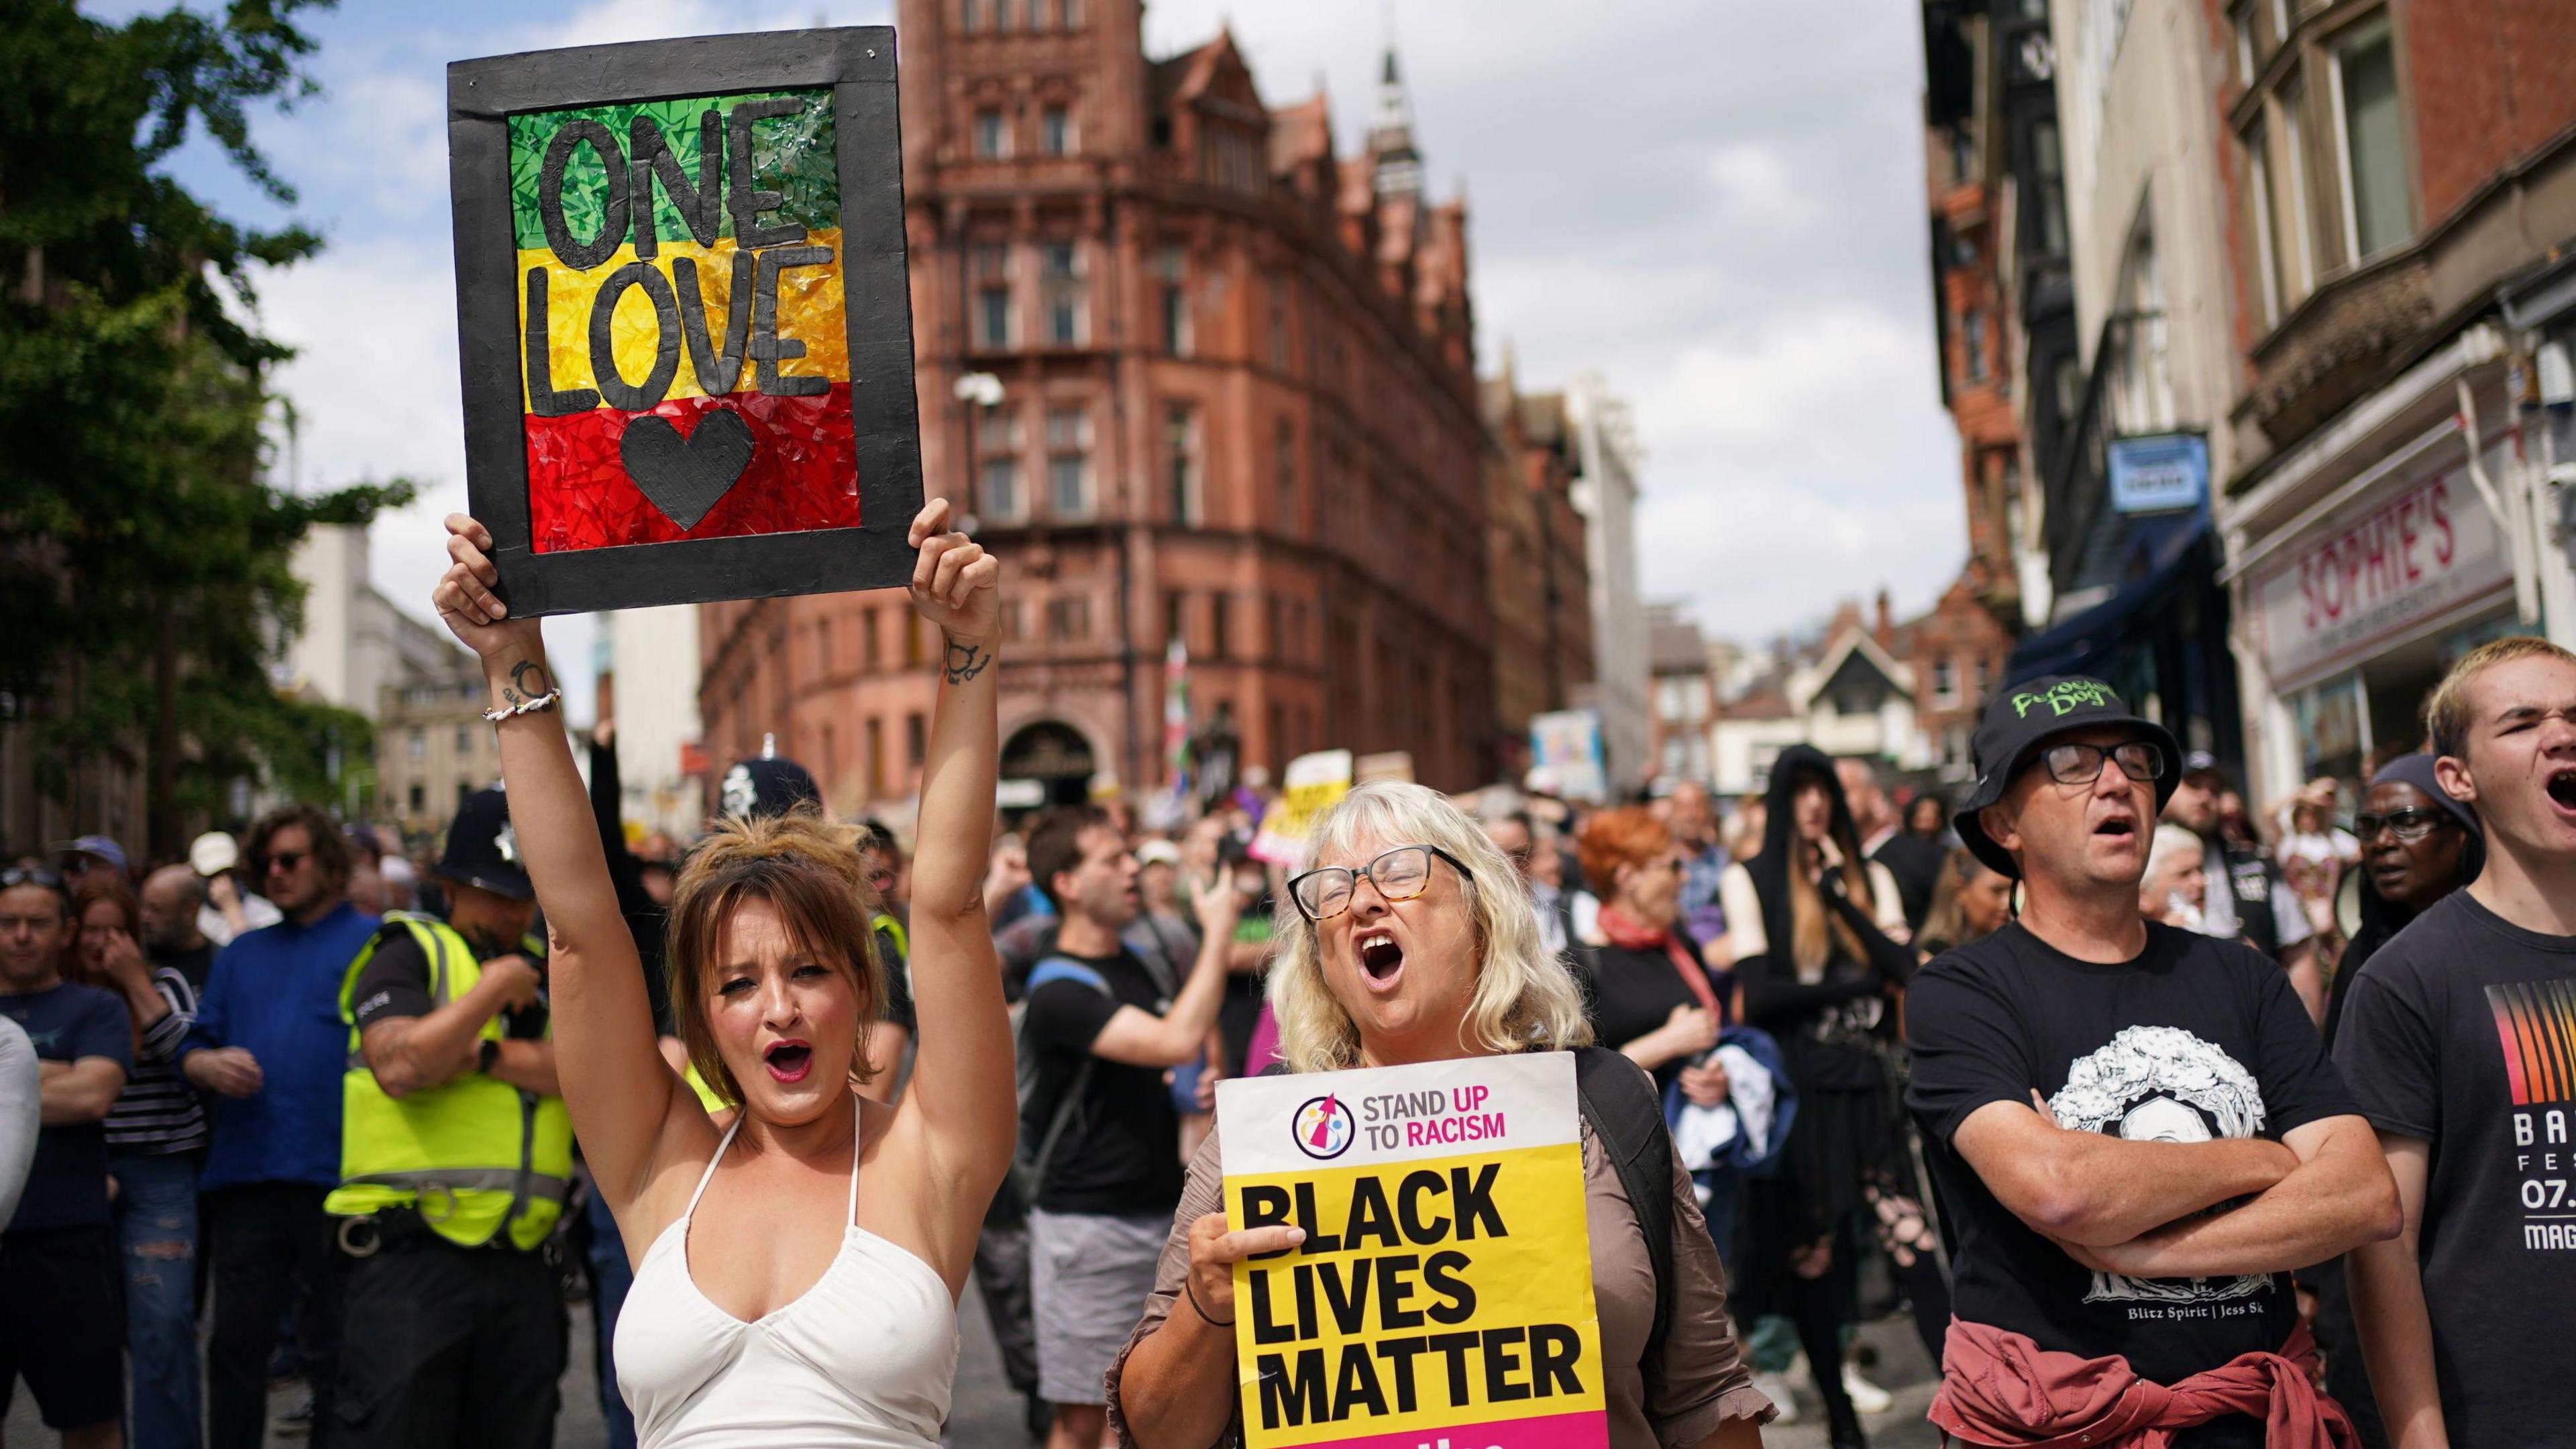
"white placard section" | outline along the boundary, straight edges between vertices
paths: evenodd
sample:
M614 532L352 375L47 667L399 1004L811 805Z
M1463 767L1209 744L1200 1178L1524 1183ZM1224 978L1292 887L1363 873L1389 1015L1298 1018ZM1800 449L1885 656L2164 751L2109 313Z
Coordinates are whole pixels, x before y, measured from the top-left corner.
M1399 1163L1461 1154L1578 1142L1580 1131L1573 1056L1563 1052L1449 1060L1408 1066L1225 1080L1216 1088L1224 1174L1232 1177Z

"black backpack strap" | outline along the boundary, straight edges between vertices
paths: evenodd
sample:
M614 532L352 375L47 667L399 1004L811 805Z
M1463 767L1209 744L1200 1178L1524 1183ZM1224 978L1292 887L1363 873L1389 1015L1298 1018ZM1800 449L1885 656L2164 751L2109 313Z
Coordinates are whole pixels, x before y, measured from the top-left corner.
M1575 1050L1580 1106L1624 1187L1647 1247L1655 1279L1655 1311L1642 1362L1653 1363L1660 1351L1671 1321L1673 1262L1673 1151L1658 1095L1645 1072L1619 1052L1595 1046Z

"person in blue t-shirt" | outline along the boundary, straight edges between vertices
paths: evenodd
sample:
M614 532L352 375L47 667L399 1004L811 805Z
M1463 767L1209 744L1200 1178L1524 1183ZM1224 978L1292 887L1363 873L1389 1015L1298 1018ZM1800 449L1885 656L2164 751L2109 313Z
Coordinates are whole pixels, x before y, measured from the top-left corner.
M104 1121L132 1067L131 1037L123 1002L106 991L65 981L60 974L72 933L68 898L59 875L33 867L0 870L0 1013L26 1031L38 1057L42 1127L24 1192L0 1242L0 1413L4 1413L18 1377L26 1380L47 1426L58 1431L67 1449L117 1445L123 1401L121 1261L111 1225Z
M347 967L381 922L346 902L351 850L337 824L315 806L291 804L256 821L245 842L244 861L285 919L237 937L217 957L190 1034L179 1048L184 1076L218 1096L213 1136L201 1184L201 1222L210 1241L209 1272L215 1307L207 1358L209 1443L213 1449L253 1449L265 1441L267 1362L291 1297L317 1424L330 1423L337 1358L341 1262L322 1200L339 1181L342 1078L349 1044L338 1001Z

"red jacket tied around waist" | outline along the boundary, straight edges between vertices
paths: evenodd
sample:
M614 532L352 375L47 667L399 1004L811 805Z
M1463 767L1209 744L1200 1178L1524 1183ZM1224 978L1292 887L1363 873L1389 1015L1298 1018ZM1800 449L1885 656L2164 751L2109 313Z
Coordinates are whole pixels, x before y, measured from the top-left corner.
M2357 1449L2359 1441L2344 1410L2315 1386L2316 1349L2304 1325L2297 1327L2280 1352L2253 1352L2165 1387L2141 1378L2119 1355L2092 1359L2042 1348L2027 1335L1953 1319L1945 1341L1943 1383L1929 1411L1930 1421L1965 1443L2011 1449L2167 1449L2177 1432L2229 1414L2245 1414L2264 1421L2269 1449Z

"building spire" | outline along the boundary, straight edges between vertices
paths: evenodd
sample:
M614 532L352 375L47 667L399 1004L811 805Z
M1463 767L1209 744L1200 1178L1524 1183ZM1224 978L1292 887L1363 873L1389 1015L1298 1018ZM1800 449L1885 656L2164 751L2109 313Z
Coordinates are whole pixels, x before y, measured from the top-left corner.
M1423 161L1414 139L1412 106L1400 70L1394 36L1393 7L1390 0L1386 12L1386 39L1375 120L1368 137L1368 150L1375 164L1374 188L1381 197L1398 195L1417 196L1423 191Z

